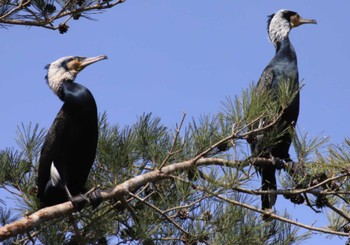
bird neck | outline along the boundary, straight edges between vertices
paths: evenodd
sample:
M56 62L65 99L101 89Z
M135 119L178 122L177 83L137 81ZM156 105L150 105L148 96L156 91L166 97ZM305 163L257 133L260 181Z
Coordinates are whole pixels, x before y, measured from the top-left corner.
M289 37L287 37L283 39L274 43L274 45L276 49L276 53L282 49L286 48L287 47L292 47L291 43L289 39Z
M77 75L70 72L68 72L64 69L58 69L48 68L48 73L45 78L46 78L47 83L52 90L57 96L61 98L62 89L62 85L64 81L71 82L73 82Z
M276 55L281 54L282 56L282 53L284 57L289 57L293 59L296 59L296 54L293 46L290 41L288 37L287 37L282 40L276 43L275 48L276 46Z
M86 106L95 105L95 101L92 94L91 93L88 89L80 84L72 82L73 81L63 81L62 84L61 95L60 99L64 101L66 103L68 103L75 106L84 107Z

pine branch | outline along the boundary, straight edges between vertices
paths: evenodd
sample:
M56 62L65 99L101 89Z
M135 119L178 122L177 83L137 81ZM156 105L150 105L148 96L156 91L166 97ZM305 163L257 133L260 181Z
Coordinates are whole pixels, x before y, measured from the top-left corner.
M191 166L194 160L189 160L165 166L161 171L155 170L132 178L116 186L111 192L101 192L103 201L110 200L120 200L134 191L147 184L147 183L160 181L168 178L172 178L171 174L180 171L188 170ZM9 238L18 234L22 234L50 220L51 220L72 214L76 210L70 201L50 207L44 208L22 219L6 225L0 228L0 241ZM272 160L261 158L263 159L248 159L248 161L233 161L217 158L202 158L197 160L196 165L199 166L205 166L214 165L236 167L242 167L242 164L247 165L253 162L256 164L273 164ZM344 236L347 233L328 231L330 230L305 225L279 216L274 214L270 214L272 218L273 218L308 229L325 233ZM232 200L210 192L209 194L217 197L230 203L244 207L259 213L266 214L266 212L249 205ZM271 192L265 191L261 191L245 190L240 187L241 192L246 192L250 194L265 194ZM296 192L294 193L300 193L299 189L292 191L276 191L276 193L283 194ZM309 189L305 189L302 191L311 191Z
M246 208L255 212L262 213L260 214L266 215L274 219L280 220L280 221L294 225L311 231L315 231L327 234L342 236L347 236L350 234L343 232L333 231L328 229L320 228L309 225L304 224L278 215L267 211L262 210L253 206L230 199L225 197L221 195L216 195L217 198L226 202L230 203L234 205L240 206L244 208Z
M60 6L59 3L52 4L48 1L42 6L34 6L40 9L39 11L32 8L32 1L27 1L25 2L22 0L16 6L5 9L7 4L0 6L0 8L4 9L0 14L0 24L7 25L16 25L35 26L44 28L52 30L59 30L61 34L67 31L68 27L66 23L72 18L77 19L83 14L87 14L93 11L99 11L111 8L115 6L125 2L127 0L114 0L110 1L106 0L97 0L92 5L88 4L84 5L84 0L81 4L71 1L67 1L65 5L61 7L57 14L50 17L49 16L56 10L56 6ZM64 17L68 17L65 21L61 21L61 23L55 24L57 20L64 18ZM53 10L48 11L46 6L50 6Z
M75 211L72 202L65 202L57 205L41 209L34 213L10 224L8 224L0 228L0 241L2 241L18 234L22 234L45 222L71 214ZM110 192L101 192L102 198L103 201L110 200L119 200L123 197L129 195L129 192L136 190L150 182L154 182L169 178L169 175L175 172L189 169L193 161L189 160L187 161L181 162L169 165L162 168L162 171L156 170L134 177L117 186ZM212 165L213 164L237 166L237 162L216 158L204 158L197 161L198 166Z
M283 222L291 224L311 231L315 231L328 234L343 236L347 236L350 234L343 232L333 231L328 229L320 228L312 226L306 225L302 223L283 217L269 211L266 211L244 203L225 197L222 195L214 193L205 189L200 186L196 186L196 188L216 197L221 200L231 204L239 206L268 216L272 218L273 219L279 220Z
M327 202L326 206L336 213L342 217L348 222L350 222L350 215L345 212L342 210Z
M17 7L14 8L1 16L0 17L0 22L2 19L6 19L9 16L16 12L20 11L21 10L29 5L30 5L31 0L28 0L25 2L22 0Z
M0 241L16 235L26 232L39 225L50 220L71 214L75 211L71 202L66 202L64 203L42 209L20 220L4 226L0 228ZM161 171L155 170L132 178L117 186L110 192L101 192L103 201L110 200L119 200L123 197L129 195L129 192L136 190L150 182L155 182L163 179L170 178L170 174L175 173L173 172L188 170L193 163L193 159L186 161L173 164L163 167ZM218 158L204 158L197 160L196 165L199 166L215 165L236 167L244 165L248 166L252 160L257 163L273 164L271 160L265 159L251 159L247 161L231 161Z

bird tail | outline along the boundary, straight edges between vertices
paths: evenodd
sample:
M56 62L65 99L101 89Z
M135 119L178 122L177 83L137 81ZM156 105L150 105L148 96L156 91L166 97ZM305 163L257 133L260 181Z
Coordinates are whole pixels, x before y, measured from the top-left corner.
M262 166L260 173L261 173L262 183L262 188L260 188L264 191L277 190L277 185L276 181L275 172L276 170L274 166L264 166L263 168ZM275 205L277 197L277 194L273 193L269 193L271 194L265 194L261 196L262 206L262 210L271 209Z

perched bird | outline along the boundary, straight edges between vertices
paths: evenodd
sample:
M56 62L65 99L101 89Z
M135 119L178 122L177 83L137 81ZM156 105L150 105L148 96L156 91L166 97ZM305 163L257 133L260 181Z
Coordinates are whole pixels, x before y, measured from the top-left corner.
M282 9L269 16L268 21L268 32L269 38L275 47L276 51L275 55L264 70L258 82L257 87L257 91L268 91L272 98L270 99L278 101L276 97L280 86L282 82L289 82L292 88L299 89L299 83L297 63L297 56L288 36L291 29L299 26L303 24L317 24L316 20L303 19L299 14L293 11ZM292 136L288 128L294 129L299 115L299 91L292 100L290 104L283 110L280 118L275 127L281 134L273 145L263 147L265 138L263 133L258 135L253 139L249 141L253 156L259 156L269 158L271 156L274 162L277 158L286 162L291 161L289 151ZM262 190L277 190L275 173L276 167L271 165L269 166L264 166L257 168L262 178ZM276 202L277 194L261 195L262 209L271 209Z
M99 56L90 58L75 56L71 56L61 58L46 66L47 72L46 80L48 85L53 91L64 103L57 115L51 127L48 132L42 148L39 162L38 177L37 181L38 191L37 195L41 202L42 207L50 206L70 200L76 208L79 206L75 197L86 192L84 186L95 158L98 138L98 130L97 107L93 96L87 88L79 84L74 82L77 74L89 65L108 58L105 56ZM98 195L92 195L86 198L90 198L92 203L97 202Z

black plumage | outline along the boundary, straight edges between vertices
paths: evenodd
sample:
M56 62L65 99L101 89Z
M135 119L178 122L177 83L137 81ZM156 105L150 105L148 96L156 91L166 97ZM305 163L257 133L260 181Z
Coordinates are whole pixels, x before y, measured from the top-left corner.
M269 37L276 49L275 55L264 70L258 82L257 87L258 91L267 91L272 100L277 100L277 96L279 88L283 82L287 82L294 91L298 91L288 106L283 110L279 120L274 127L275 131L280 132L280 135L274 144L267 146L263 142L267 140L265 132L257 136L252 140L250 140L251 151L253 156L257 156L276 159L277 158L288 162L291 161L289 151L292 139L291 131L296 125L299 113L299 83L297 61L297 56L288 36L291 29L302 24L311 23L316 23L316 20L309 20L301 18L296 12L288 10L280 10L268 18L268 31ZM276 167L272 165L266 165L258 168L260 174L262 179L262 190L277 190L275 173ZM277 194L261 195L262 209L271 209L275 205Z
M95 158L98 136L98 130L97 107L93 96L87 88L75 82L74 81L78 73L88 65L107 58L106 56L99 56L90 58L71 56L62 58L47 66L48 72L46 77L48 85L54 92L64 103L47 134L45 141L43 145L39 162L38 177L37 181L38 191L37 195L41 202L42 207L50 206L70 200L73 201L73 197L86 192L84 186Z

